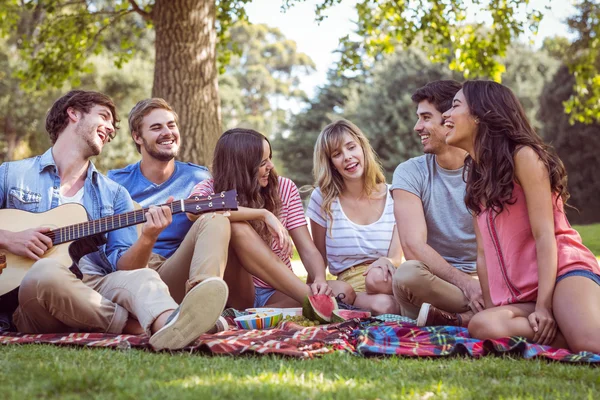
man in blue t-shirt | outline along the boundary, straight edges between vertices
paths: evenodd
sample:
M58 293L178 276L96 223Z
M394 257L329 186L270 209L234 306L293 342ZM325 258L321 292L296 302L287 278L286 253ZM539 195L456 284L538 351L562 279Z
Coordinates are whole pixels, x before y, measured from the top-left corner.
M190 163L185 163L174 160L179 153L181 138L177 122L178 118L176 113L166 101L160 98L151 98L139 101L131 111L129 117L129 128L138 151L142 157L141 161L118 170L109 171L108 176L127 189L134 201L145 207L187 198L196 184L210 177L207 168ZM161 232L155 244L148 266L157 271L167 285L172 296L179 303L191 288L208 278L222 278L226 266L230 233L229 218L219 214L206 215L192 223L183 212L173 216L173 222Z

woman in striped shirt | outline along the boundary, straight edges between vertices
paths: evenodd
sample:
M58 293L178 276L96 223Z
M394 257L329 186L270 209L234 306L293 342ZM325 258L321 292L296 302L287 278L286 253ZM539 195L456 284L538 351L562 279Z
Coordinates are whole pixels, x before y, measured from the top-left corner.
M291 180L277 175L274 168L270 143L266 137L254 130L237 128L226 131L217 142L214 155L212 172L213 178L198 183L190 194L203 196L231 189L237 189L239 209L230 213L231 236L227 266L223 276L228 285L230 297L227 305L240 309L248 307L293 307L301 304L305 296L312 294L331 294L331 288L327 285L323 261L309 234L298 190ZM304 283L292 272L290 259L293 250L292 239L313 282L310 286Z
M329 266L330 271L338 280L328 282L334 291L340 291L339 285L350 284L356 293L354 305L360 308L371 310L374 314L399 313L399 307L394 299L392 291L392 278L396 267L401 263L402 253L393 212L393 201L380 164L375 153L367 139L357 126L346 120L339 120L325 127L317 139L314 155L314 175L317 187L312 194L307 213L311 221L311 229L316 246Z

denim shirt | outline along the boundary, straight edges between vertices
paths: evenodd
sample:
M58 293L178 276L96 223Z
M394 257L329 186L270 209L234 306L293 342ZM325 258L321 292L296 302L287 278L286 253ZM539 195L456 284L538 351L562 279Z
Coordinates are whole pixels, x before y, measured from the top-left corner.
M31 212L44 212L59 206L60 184L60 179L51 149L42 155L22 160L3 163L0 167L0 209L10 208ZM84 187L83 205L87 211L89 219L95 219L131 211L134 209L130 195L123 187L98 172L90 160ZM117 262L125 251L129 249L137 239L136 226L132 226L107 233L107 244L100 247L98 251L90 254L86 257L85 262L80 263L80 268L84 274L103 275L116 271Z

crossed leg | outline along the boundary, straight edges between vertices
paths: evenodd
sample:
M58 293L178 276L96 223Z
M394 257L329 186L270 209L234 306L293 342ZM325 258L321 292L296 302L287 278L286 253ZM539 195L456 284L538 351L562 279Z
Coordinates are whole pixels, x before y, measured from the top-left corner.
M385 277L386 272L379 268L376 268L369 271L365 278L365 282L366 292L360 292L356 294L355 306L371 311L374 315L389 314L400 314L400 307L393 296L392 285L392 276Z
M589 278L578 276L572 276L564 279L556 284L553 297L553 312L559 331L550 346L557 348L565 348L575 352L586 351L600 353L600 342L597 338L597 334L600 329L600 310L598 306L600 302L600 286ZM534 334L533 330L530 326L527 318L535 309L535 303L531 302L496 307L485 310L475 315L468 326L471 336L481 339L491 339L512 336L523 336L532 341Z

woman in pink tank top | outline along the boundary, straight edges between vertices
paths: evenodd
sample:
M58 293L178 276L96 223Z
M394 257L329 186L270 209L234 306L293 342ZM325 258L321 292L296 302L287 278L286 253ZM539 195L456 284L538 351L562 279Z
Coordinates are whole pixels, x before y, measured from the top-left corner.
M500 84L489 81L467 81L454 98L452 108L444 114L449 131L446 138L448 144L464 149L469 153L465 162L467 182L465 202L473 214L478 246L477 268L487 309L475 315L469 325L469 333L475 338L490 339L511 336L521 336L538 343L571 350L600 353L600 341L597 335L600 330L600 268L594 255L584 246L578 233L570 226L564 211L564 204L568 198L566 172L562 163L552 148L544 143L531 126L520 103L510 89Z

